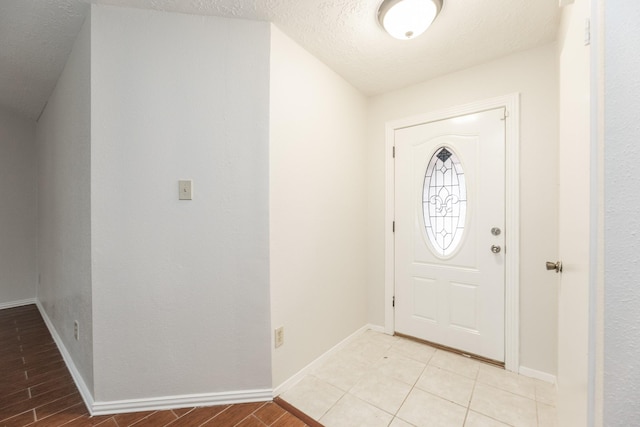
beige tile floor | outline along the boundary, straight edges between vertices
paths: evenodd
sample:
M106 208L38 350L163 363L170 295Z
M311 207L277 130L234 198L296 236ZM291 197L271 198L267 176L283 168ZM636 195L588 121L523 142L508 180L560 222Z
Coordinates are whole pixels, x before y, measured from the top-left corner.
M500 426L555 427L555 385L522 376L464 357L409 340L368 330L306 376L297 384L282 394L282 398L327 427L387 426L396 427L419 426L439 427L496 427Z

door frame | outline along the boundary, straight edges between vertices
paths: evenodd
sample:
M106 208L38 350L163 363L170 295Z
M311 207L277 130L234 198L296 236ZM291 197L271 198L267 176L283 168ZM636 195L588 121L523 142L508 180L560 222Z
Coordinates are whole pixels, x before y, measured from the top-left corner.
M395 215L395 179L394 138L396 130L404 128L502 107L506 108L508 117L506 121L505 136L505 225L507 232L505 242L505 370L519 372L519 256L520 240L519 189L520 178L519 173L519 138L520 116L519 111L520 93L514 93L507 95L488 99L458 106L387 122L385 126L385 305L385 332L392 335L395 331L394 309L393 302L395 290L395 244L393 226Z

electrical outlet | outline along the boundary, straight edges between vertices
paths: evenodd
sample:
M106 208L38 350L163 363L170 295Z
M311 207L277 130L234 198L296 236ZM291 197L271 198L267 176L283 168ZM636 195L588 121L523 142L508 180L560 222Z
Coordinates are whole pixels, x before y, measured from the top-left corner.
M74 337L77 342L79 339L79 323L76 319L74 322Z
M283 345L284 343L284 327L282 326L280 327L275 329L275 348L277 348Z

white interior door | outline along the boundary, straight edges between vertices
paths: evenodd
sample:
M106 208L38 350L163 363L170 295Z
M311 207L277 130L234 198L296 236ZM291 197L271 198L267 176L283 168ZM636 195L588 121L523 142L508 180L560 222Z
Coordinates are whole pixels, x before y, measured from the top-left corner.
M588 426L589 324L590 251L592 247L591 214L591 162L592 150L590 139L591 102L590 97L590 48L584 43L584 23L590 16L590 1L581 0L563 9L563 33L560 61L560 82L559 195L559 257L563 264L563 271L560 276L558 307L558 426Z
M504 362L505 262L505 182L505 109L500 108L487 111L395 130L395 331L498 361Z

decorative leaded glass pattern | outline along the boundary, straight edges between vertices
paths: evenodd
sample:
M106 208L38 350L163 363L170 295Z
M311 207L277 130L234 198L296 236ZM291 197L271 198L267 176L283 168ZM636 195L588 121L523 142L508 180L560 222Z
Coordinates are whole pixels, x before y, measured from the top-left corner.
M464 171L458 158L450 148L444 147L439 147L432 156L426 170L423 188L423 218L427 236L434 251L441 256L449 256L454 252L460 243L463 235L466 217L467 196Z

